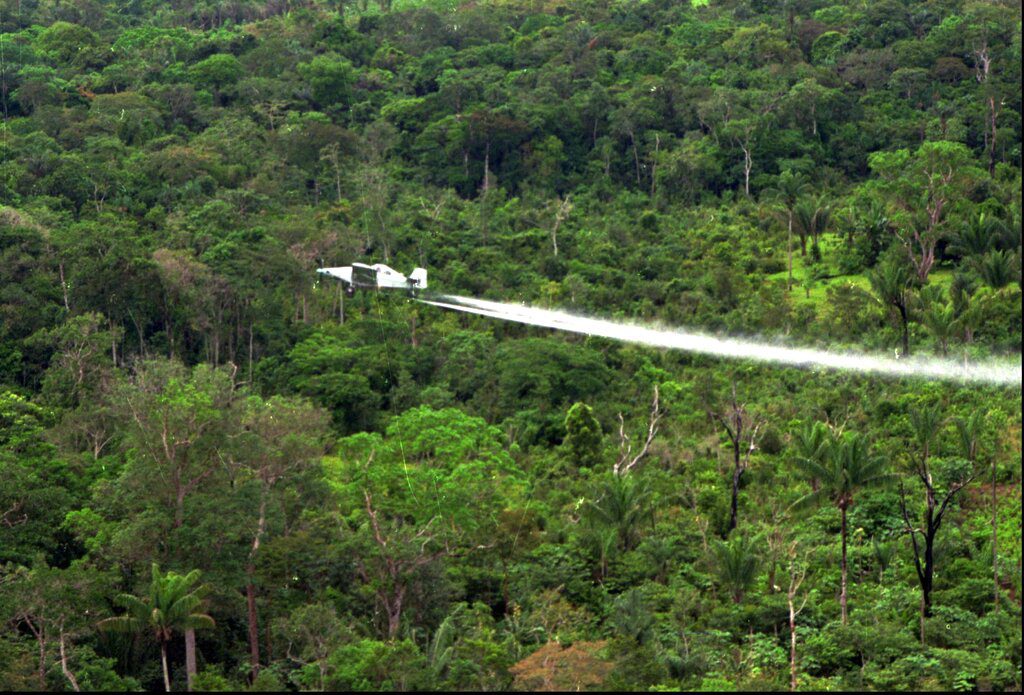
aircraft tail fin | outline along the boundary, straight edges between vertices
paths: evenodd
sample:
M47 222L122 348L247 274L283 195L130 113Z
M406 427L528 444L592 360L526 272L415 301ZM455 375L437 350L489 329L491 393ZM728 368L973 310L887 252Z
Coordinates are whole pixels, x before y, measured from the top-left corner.
M427 271L423 268L415 268L409 276L409 278L415 285L416 289L423 289L427 288Z

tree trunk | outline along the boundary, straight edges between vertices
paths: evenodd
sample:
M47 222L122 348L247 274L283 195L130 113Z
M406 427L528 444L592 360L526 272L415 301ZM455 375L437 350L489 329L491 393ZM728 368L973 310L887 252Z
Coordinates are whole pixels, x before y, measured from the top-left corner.
M253 322L250 321L248 340L248 379L250 383L252 382L253 368Z
M36 638L39 649L39 660L37 676L38 680L39 690L43 691L47 690L46 685L46 644L45 627L41 622L38 630L30 620L28 624Z
M744 182L745 194L749 199L750 193L750 174L752 170L752 159L749 146L743 146L744 158Z
M925 554L924 571L921 584L922 591L920 607L920 638L922 647L926 646L925 624L927 618L931 616L931 593L933 582L933 574L934 566L933 561L934 533L932 529L932 514L929 508L925 537Z
M653 200L656 192L656 182L657 158L660 147L660 136L656 132L655 139L655 149L654 158L652 162L650 196Z
M80 692L81 689L77 680L73 673L68 666L65 648L64 632L61 629L59 636L59 648L62 671L65 676L68 680L75 692Z
M792 242L793 226L792 211L790 211L788 217L787 253L788 257L788 272L787 291L791 291L793 282L793 253Z
M250 678L253 682L258 674L260 666L260 660L258 626L256 606L256 588L252 578L254 568L250 565L247 569L249 576L249 580L246 586L246 590L248 621L248 635L250 650Z
M164 678L165 692L171 692L170 678L169 676L167 652L167 644L165 641L161 641L161 653L163 673Z
M997 134L997 130L996 126L998 111L996 108L994 96L989 95L989 101L990 123L990 135L988 144L989 164L988 169L990 177L994 177L995 163L995 150Z
M256 589L254 581L255 569L255 561L266 526L266 510L268 489L265 487L261 494L261 499L259 508L257 529L253 539L248 564L246 569L248 578L246 589L248 625L248 635L250 650L251 681L257 677L260 666L258 622L256 604Z
M732 489L731 504L730 521L727 534L736 528L737 524L738 510L738 492L740 480L743 472L742 468L737 464L734 470L732 481Z
M405 590L402 586L396 588L395 593L390 600L386 602L386 608L388 616L388 639L393 641L397 637L400 626L401 613Z
M183 525L184 515L184 500L186 496L186 491L184 486L179 486L176 495L176 503L174 520L173 524L173 528L177 529Z
M190 628L185 630L185 646L187 685L187 690L191 693L193 686L193 680L197 672L196 656L195 633L194 629Z
M906 357L910 355L909 346L908 312L905 304L899 304L898 309L900 314L902 329L902 342L903 352L902 357Z
M65 278L63 260L58 264L59 272L59 276L62 289L63 303L66 311L70 312L68 288Z
M788 599L789 617L790 645L790 690L795 691L797 687L797 647L796 624L796 615L793 598L792 594Z
M635 135L631 129L630 134L633 154L634 154L635 169L636 179L638 187L641 185L640 167Z
M995 612L998 612L1000 608L1000 594L998 564L997 533L997 507L996 466L995 459L993 459L992 466L992 488L991 493L992 515L992 549L994 605Z
M840 596L841 620L843 625L848 624L847 605L847 513L846 506L842 504L841 508L841 591Z

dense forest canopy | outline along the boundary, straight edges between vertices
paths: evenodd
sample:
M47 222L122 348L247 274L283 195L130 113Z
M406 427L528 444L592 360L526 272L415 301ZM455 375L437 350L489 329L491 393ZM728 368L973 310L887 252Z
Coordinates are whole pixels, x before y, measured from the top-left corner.
M0 689L656 689L1021 689L1021 389L750 365L457 315L380 292L346 295L314 269L359 261L426 267L437 290L804 345L966 360L1021 353L1021 5L1001 1L659 0L493 0L264 0L0 0Z

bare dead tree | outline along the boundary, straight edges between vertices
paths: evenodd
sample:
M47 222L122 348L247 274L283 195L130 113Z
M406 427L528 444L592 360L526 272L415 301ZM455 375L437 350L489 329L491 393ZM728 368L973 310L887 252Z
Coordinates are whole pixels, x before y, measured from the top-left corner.
M655 385L651 411L649 418L645 441L640 451L633 457L632 452L632 445L626 433L623 416L619 412L618 417L620 425L619 430L619 456L613 467L613 473L617 476L625 476L633 469L648 455L651 444L658 431L658 424L662 416L660 408L658 385Z
M551 237L553 248L553 255L557 257L559 253L557 239L557 234L561 225L567 218L573 207L569 195L562 199L556 198L555 205L555 221L551 233Z
M738 402L735 383L733 383L730 402L723 410L707 410L708 418L721 426L728 436L733 453L733 464L730 521L724 537L736 528L738 512L738 492L742 476L749 469L751 455L756 450L760 431L765 423L764 418L750 414L745 405Z
M988 110L984 132L986 148L988 152L988 169L990 176L994 176L997 132L997 120L1000 112L1005 103L1005 99L1001 99L997 102L994 90L988 85L992 64L992 57L986 40L982 42L981 46L973 50L975 61L976 79L979 84L988 87L985 98L987 103Z
M798 608L794 605L801 585L806 577L807 567L796 563L796 541L789 546L789 574L790 580L787 592L787 601L789 613L790 648L790 690L794 692L797 688L797 648L796 619L805 607L810 594L805 592Z

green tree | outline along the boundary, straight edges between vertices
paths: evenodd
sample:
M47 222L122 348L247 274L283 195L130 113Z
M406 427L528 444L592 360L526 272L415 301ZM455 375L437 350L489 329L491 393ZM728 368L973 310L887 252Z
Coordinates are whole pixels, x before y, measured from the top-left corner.
M875 152L869 158L870 167L879 177L877 184L884 186L893 207L899 214L897 235L913 265L919 281L925 282L936 260L936 248L948 225L950 209L960 203L984 176L977 168L969 150L963 144L945 141L923 143L913 154L904 148L893 152Z
M868 273L868 278L878 300L884 305L890 306L897 311L901 330L902 357L910 355L909 340L909 303L912 275L909 266L894 256L890 255L881 262L878 266Z
M754 585L760 566L760 559L757 551L758 539L747 535L738 535L729 540L715 540L710 549L714 564L713 569L717 578L719 586L727 590L733 602L737 604L741 603L746 593Z
M31 567L7 565L0 576L0 585L4 585L3 598L0 602L0 614L13 624L26 629L36 641L39 658L36 676L39 690L47 690L47 662L53 658L55 652L63 676L74 691L82 689L72 664L77 653L76 640L82 640L92 629L91 621L104 609L105 599L102 588L111 580L96 570L77 565L64 569L48 566L39 555Z
M307 63L300 63L297 67L298 72L309 85L312 100L318 107L345 107L351 99L351 91L355 78L355 73L351 63L345 59L333 54L318 55Z
M225 89L235 84L244 73L242 65L234 55L219 53L211 56L193 65L190 70L191 77L197 85L211 89L219 98Z
M827 230L831 220L832 208L823 196L817 199L806 198L798 202L794 210L794 218L801 242L801 254L805 254L806 241L810 237L812 244L812 256L815 261L820 259L819 237Z
M1002 250L991 250L973 260L972 267L985 285L995 290L1003 289L1015 281L1019 281L1020 275L1020 266L1019 257Z
M836 506L840 512L841 558L840 563L841 579L840 598L841 618L844 625L848 622L847 611L847 514L857 492L866 488L882 485L896 478L893 474L885 472L885 458L871 454L868 441L864 435L849 432L837 439L825 439L811 456L797 456L794 460L795 467L802 476L818 485L816 489L794 502L794 508L806 508L827 501Z
M911 539L915 567L921 590L920 617L920 642L925 645L925 622L932 614L932 592L934 587L936 539L950 505L976 475L972 461L966 466L956 466L941 476L935 474L932 461L941 431L946 423L939 405L911 408L909 415L909 422L917 450L910 454L913 472L924 488L924 504L920 524L913 523L907 505L904 487L900 485L900 505L906 530Z
M777 178L774 186L763 190L761 194L762 198L776 201L785 211L787 223L787 289L791 289L793 284L792 267L792 239L795 209L799 201L810 192L811 187L803 173L790 169L785 169ZM802 242L801 247L801 254L806 253Z
M45 437L46 428L53 424L55 416L52 410L41 407L10 391L0 390L0 562L13 562L28 565L39 551L46 553L52 564L60 562L60 545L52 530L60 527L63 515L74 506L76 481L67 463Z
M470 553L492 543L499 524L498 513L522 496L520 476L502 445L501 431L454 408L439 410L419 406L396 417L388 427L387 436L364 433L344 438L339 444L339 458L324 460L328 481L334 491L339 511L347 520L346 535L358 550L356 565L358 577L373 594L383 614L382 634L392 640L396 638L413 594L427 592L424 571L455 553Z
M585 403L575 403L569 410L565 419L565 425L566 435L565 442L571 453L574 463L581 467L593 467L598 464L601 456L601 450L602 432L600 424L593 415L593 409Z
M234 390L231 371L200 365L191 370L171 360L153 360L139 364L133 378L111 396L121 420L126 445L132 452L128 466L120 481L121 485L131 485L137 502L149 500L169 513L170 529L180 529L185 521L189 496L197 493L202 485L221 470L219 451L228 446L227 435L237 431L237 408L232 407L242 394Z
M151 580L147 594L142 599L131 594L119 594L114 601L127 610L124 615L108 618L100 622L101 628L113 631L150 634L160 645L165 691L170 693L171 685L167 649L175 634L194 630L214 627L214 621L210 616L199 611L205 588L195 586L200 577L200 572L196 569L183 576L174 572L162 573L157 564L153 562L151 570ZM186 656L187 660L194 664L194 656ZM193 675L190 671L188 679L190 684Z
M249 645L250 649L250 678L254 680L258 676L260 665L259 640L256 599L256 565L260 549L268 530L268 507L274 501L273 492L278 485L292 484L315 463L323 450L322 439L326 430L326 417L323 412L304 402L277 396L264 400L257 396L251 396L245 401L241 424L243 429L237 447L231 455L242 478L258 488L256 520L246 564L246 591Z
M634 549L640 541L642 525L653 520L650 504L651 491L649 485L636 475L612 475L599 486L595 499L588 501L588 509L592 520L615 531L619 548L626 551Z
M935 338L942 356L947 356L949 343L957 328L957 320L955 308L952 302L940 303L934 300L926 306L921 316L921 322Z

